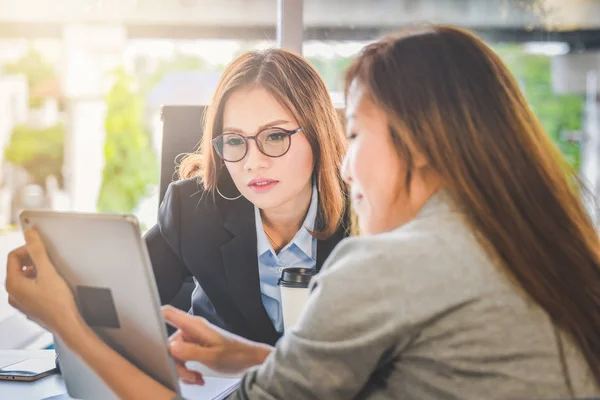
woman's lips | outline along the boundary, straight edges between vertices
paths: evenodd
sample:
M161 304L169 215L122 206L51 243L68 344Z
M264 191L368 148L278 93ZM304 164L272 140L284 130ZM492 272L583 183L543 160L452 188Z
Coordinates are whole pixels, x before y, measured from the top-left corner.
M259 179L254 179L249 182L248 185L255 193L265 193L269 191L275 187L279 182L275 180L263 178L257 178Z

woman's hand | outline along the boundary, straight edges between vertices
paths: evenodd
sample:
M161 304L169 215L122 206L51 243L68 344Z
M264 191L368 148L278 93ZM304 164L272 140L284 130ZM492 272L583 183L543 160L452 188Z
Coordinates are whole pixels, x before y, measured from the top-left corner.
M197 372L191 371L185 368L185 362L190 361L197 361L217 372L229 374L241 373L248 368L262 363L274 348L267 345L250 341L225 331L209 323L203 318L191 315L169 306L164 306L163 311L164 319L179 330L169 340L170 353L176 359L179 373L183 380L188 383L201 383Z
M10 253L7 260L6 289L9 295L9 303L28 317L51 331L60 335L61 330L67 329L76 320L81 318L72 292L64 280L57 272L54 266L49 259L46 249L38 233L34 230L28 230L25 234L26 244Z

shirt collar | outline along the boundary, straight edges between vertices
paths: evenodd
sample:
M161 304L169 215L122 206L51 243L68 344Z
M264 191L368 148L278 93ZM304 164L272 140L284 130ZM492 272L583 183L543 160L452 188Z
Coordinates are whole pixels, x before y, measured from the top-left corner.
M305 219L301 228L296 234L290 243L284 247L283 251L295 244L304 254L313 259L317 256L313 244L313 237L309 231L314 231L318 209L318 194L316 182L313 182L311 200ZM262 220L259 208L254 205L257 239L257 247L258 257L266 252L271 251L275 256L275 253L265 233L262 224Z

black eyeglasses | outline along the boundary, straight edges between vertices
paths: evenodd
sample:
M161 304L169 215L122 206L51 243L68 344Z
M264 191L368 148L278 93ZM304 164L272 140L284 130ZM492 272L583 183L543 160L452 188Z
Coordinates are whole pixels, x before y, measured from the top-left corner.
M287 153L291 146L291 136L296 133L300 132L303 128L298 128L294 130L286 130L282 128L268 128L259 132L253 136L246 136L236 133L224 133L213 139L211 143L217 153L224 161L231 162L237 162L242 160L246 155L248 151L248 144L249 140L254 140L260 152L265 155L274 158L281 157Z

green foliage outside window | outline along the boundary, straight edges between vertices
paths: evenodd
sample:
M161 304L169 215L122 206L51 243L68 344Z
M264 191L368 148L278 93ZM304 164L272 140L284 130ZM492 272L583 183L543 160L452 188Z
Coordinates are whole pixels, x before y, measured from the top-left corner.
M158 83L169 73L177 71L205 71L209 69L204 59L186 55L180 55L174 59L162 62L148 75L140 74L135 78L121 69L115 71L115 83L106 98L107 106L107 115L105 123L106 138L104 151L105 161L102 184L97 207L99 212L132 213L144 197L148 196L151 186L157 183L159 172L158 160L151 143L151 134L144 123L145 98Z
M553 92L551 80L551 56L526 53L519 45L503 45L494 47L495 51L500 55L518 81L528 102L549 136L558 147L571 165L579 171L580 161L580 147L579 143L566 140L564 136L566 132L580 131L582 127L584 104L583 96L578 94L557 94Z
M580 148L579 143L567 141L563 136L566 132L579 131L582 127L584 102L582 94L562 95L553 92L551 81L551 56L527 53L519 44L493 45L494 50L500 55L518 81L532 109L540 120L548 135L558 147L569 163L578 170L580 165ZM327 59L320 57L307 57L325 81L330 91L337 92L343 91L343 78L345 70L354 57L337 57Z
M61 187L63 183L62 167L64 156L65 131L62 124L58 124L44 129L33 128L25 125L19 125L15 127L10 138L9 142L4 151L4 159L11 164L24 168L30 175L34 183L44 186L45 178L50 175L56 176Z
M30 47L28 53L14 63L7 64L2 67L2 72L5 74L24 74L27 80L30 92L36 88L54 79L57 75L55 70L47 61L43 59L42 55ZM31 108L37 108L41 106L44 99L40 97L30 96L29 102Z
M143 100L136 90L134 79L121 69L115 72L115 83L106 97L107 113L105 123L106 139L104 148L105 162L102 183L97 206L99 212L129 213L133 212L141 200L149 194L151 184L155 182L158 175L158 162L150 140L150 135L143 126Z
M337 56L330 60L319 57L307 57L307 59L318 72L326 83L330 92L343 92L343 81L345 72L354 58L355 57L345 57Z

